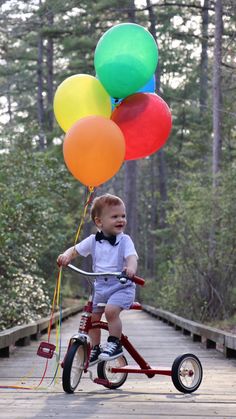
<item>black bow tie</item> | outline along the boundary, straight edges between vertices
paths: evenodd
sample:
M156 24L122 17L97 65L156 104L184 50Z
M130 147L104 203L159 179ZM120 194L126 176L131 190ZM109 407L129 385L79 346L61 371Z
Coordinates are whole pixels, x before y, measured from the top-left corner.
M114 235L107 237L104 235L102 231L101 232L97 232L95 236L95 240L100 242L102 240L107 240L113 247L116 243L116 236Z

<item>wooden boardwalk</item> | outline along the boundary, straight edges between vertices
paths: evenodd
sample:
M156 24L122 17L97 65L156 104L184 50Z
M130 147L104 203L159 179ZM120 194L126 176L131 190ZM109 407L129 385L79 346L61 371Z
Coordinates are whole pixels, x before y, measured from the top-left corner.
M156 376L150 379L142 375L129 375L127 380L122 387L116 390L109 390L92 382L88 377L84 376L76 392L72 395L65 394L62 389L60 379L55 386L47 386L51 381L54 361L50 360L46 378L39 390L22 390L0 389L0 419L34 419L56 418L60 419L97 418L109 419L120 418L138 418L142 419L151 418L165 419L184 418L208 419L216 418L220 419L236 418L236 360L225 359L222 354L213 349L205 350L200 343L196 343L173 328L143 312L131 311L122 313L124 331L149 363L154 366L164 366L171 367L173 361L177 355L190 352L196 354L202 362L204 374L202 383L198 390L194 393L186 395L178 392L173 385L170 377L164 376ZM29 346L15 349L10 358L0 359L0 385L22 385L33 386L38 384L42 375L45 363L45 359L35 356L39 342L34 342ZM77 330L80 314L65 320L62 327L62 345L65 352L69 337ZM97 367L93 367L94 375ZM24 375L29 376L24 379Z

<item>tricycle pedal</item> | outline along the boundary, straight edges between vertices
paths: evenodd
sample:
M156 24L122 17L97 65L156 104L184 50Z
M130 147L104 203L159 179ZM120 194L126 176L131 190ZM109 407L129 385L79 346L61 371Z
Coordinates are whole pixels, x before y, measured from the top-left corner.
M48 342L41 342L37 351L37 355L46 358L51 359L53 357L56 347L55 345Z
M106 387L112 387L112 383L108 382L110 381L105 379L99 378L95 378L93 381L94 383L102 385Z

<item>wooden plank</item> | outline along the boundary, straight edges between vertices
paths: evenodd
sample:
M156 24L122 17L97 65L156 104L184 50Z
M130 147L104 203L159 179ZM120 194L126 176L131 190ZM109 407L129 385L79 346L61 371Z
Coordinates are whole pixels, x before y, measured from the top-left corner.
M204 325L181 317L174 314L170 312L147 305L144 305L144 310L154 316L158 318L172 326L177 330L182 330L183 334L188 335L192 335L194 341L203 341L207 349L216 348L222 348L222 352L228 357L236 358L236 335L231 334L219 329Z
M124 332L140 351L151 365L159 365L170 368L175 358L181 353L195 353L200 359L203 365L204 375L203 381L196 393L188 394L179 393L173 385L170 377L162 376L156 376L150 379L145 376L131 373L122 387L116 390L109 390L92 382L87 375L83 377L76 392L72 395L68 395L63 392L60 380L54 387L47 387L53 375L54 367L54 360L50 360L45 382L38 390L16 390L0 389L0 419L36 419L55 418L62 419L86 418L111 419L123 417L128 418L189 419L236 418L236 359L225 359L223 355L214 349L205 350L202 342L193 342L191 338L160 321L143 312L130 311L122 313ZM35 386L40 381L45 365L45 360L36 356L38 342L31 342L30 346L22 348L16 347L10 358L0 359L0 385L21 384ZM76 315L65 321L62 326L62 352L65 353L68 341L71 335L77 331L80 316ZM55 330L52 330L52 341L55 340ZM127 355L128 362L134 364L129 355ZM92 369L95 377L96 371L95 365ZM46 341L46 335L40 339ZM107 338L103 332L103 339Z

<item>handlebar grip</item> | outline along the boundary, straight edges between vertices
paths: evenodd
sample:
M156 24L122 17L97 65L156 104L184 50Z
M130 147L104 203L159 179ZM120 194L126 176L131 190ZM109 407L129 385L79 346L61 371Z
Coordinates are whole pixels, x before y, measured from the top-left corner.
M136 276L131 277L133 278L128 278L130 279L137 284L141 286L144 286L145 284L145 280L143 278Z

